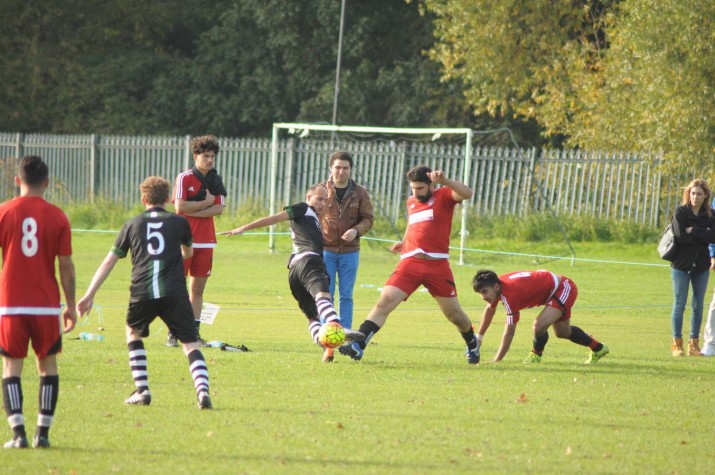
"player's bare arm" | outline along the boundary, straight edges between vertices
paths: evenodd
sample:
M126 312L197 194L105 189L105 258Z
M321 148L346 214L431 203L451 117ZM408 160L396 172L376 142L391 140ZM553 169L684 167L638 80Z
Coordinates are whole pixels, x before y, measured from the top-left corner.
M433 182L442 186L449 187L452 191L452 196L455 201L462 201L470 199L473 193L471 189L466 185L455 180L448 179L441 170L436 170L427 174Z
M182 244L181 247L181 251L183 260L190 259L193 255L193 246L187 246Z
M203 200L199 201L189 201L181 199L176 199L174 203L175 208L178 213L189 214L197 212L213 206L214 206L215 196L211 194L207 189L206 191L206 195Z
M499 348L495 357L492 361L494 362L498 362L502 360L508 352L514 336L516 327L516 324L505 324L504 332L502 338Z
M259 228L270 226L278 223L282 221L289 220L289 216L287 211L283 211L274 215L260 218L248 224L235 228L232 230L219 233L220 235L229 236L237 234L243 234L244 232Z
M77 319L76 302L76 278L74 265L71 256L58 256L60 279L65 297L65 307L62 314L64 325L64 332L67 333L73 330Z
M496 312L496 310L487 305L483 313L477 333L478 335L478 339L481 340L490 326L494 316Z
M82 316L90 312L92 308L94 296L113 269L120 257L110 251L95 273L87 290L77 305L77 309Z
M186 216L201 218L206 218L221 215L224 209L224 205L220 204L213 204L213 205L198 211L192 212L190 213L186 213Z

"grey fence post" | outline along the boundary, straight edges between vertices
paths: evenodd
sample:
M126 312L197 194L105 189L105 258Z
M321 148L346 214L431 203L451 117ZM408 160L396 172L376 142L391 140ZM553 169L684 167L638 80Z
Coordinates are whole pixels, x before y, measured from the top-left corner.
M15 156L19 159L23 157L24 155L24 147L23 142L24 138L24 134L20 133L16 133L16 142L15 147L16 151Z
M182 171L188 170L191 166L191 161L193 157L193 153L191 149L191 136L186 134L185 139L185 158L184 167Z
M94 133L91 136L90 152L89 189L89 201L93 204L95 200L97 180L97 168L98 164L97 159L97 137Z

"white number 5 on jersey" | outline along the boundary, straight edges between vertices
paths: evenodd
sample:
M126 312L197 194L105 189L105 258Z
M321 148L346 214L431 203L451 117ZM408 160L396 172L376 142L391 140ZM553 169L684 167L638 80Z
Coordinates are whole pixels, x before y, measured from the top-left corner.
M147 223L147 248L148 252L152 255L157 255L162 253L164 249L165 245L163 235L159 231L163 224L164 223L158 222L160 223ZM150 240L155 239L158 241L158 246L155 248Z

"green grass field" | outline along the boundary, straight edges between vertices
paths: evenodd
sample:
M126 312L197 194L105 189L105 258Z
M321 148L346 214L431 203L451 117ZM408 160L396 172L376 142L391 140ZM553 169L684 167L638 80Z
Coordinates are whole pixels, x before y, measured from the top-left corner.
M611 353L596 366L583 366L588 350L552 336L541 366L521 363L531 347L530 327L537 310L524 311L511 351L502 363L467 366L461 336L441 314L427 292L417 292L394 313L358 363L338 355L333 365L321 364L321 351L308 339L307 326L288 290L286 263L289 250L289 238L280 236L275 254L268 254L266 235L221 238L205 300L222 306L215 325L202 327L203 337L249 346L250 353L228 353L206 348L215 411L198 411L185 357L179 349L164 347L165 327L157 321L146 344L153 401L151 407L126 407L123 402L133 389L124 339L124 322L130 266L127 259L119 263L94 302L102 307L67 337L60 360L61 396L51 435L52 450L4 451L0 465L5 473L74 474L115 473L223 473L240 474L305 473L390 474L503 473L708 473L712 466L715 358L673 358L670 354L670 308L672 297L669 269L655 256L655 245L577 244L577 262L470 251L463 266L453 265L462 304L476 323L484 306L469 284L478 268L489 267L500 273L520 269L544 268L573 277L580 290L572 321L610 346ZM355 327L364 319L397 260L382 243L365 243L355 293ZM114 239L114 234L75 233L74 242L79 299ZM565 254L565 244L493 242L472 243L478 248L549 255ZM37 408L37 376L30 360L24 374L25 416L32 436ZM492 359L502 334L503 312L501 308L481 348L483 362ZM74 340L80 331L97 331L103 326L104 342Z

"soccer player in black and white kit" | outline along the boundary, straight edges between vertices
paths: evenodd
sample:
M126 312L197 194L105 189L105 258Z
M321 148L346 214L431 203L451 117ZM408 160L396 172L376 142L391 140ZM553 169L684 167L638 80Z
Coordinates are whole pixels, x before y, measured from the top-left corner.
M339 324L339 318L334 308L329 288L329 279L323 260L323 238L319 215L323 213L327 202L328 192L323 184L314 184L307 190L306 201L285 207L283 211L277 214L261 218L252 222L220 234L230 236L254 229L273 225L283 221L290 220L293 250L289 260L289 283L292 294L308 320L308 326L311 338L319 345L318 336L321 325L321 319L324 323L335 322ZM360 332L344 329L347 341L357 341L365 338ZM324 348L323 362L332 362L334 358L332 348Z
M165 211L164 206L169 201L170 185L168 181L160 177L153 176L147 178L140 186L142 201L146 209L143 213L129 220L123 225L113 247L97 270L86 292L77 305L79 313L84 316L91 310L95 294L111 272L118 260L131 252L132 270L126 332L131 370L136 389L124 403L149 406L151 399L147 375L147 358L142 338L148 336L150 324L158 315L181 343L188 360L200 409L211 409L208 371L204 357L200 349L197 330L183 272L183 260L192 255L192 236L188 221L184 217Z

